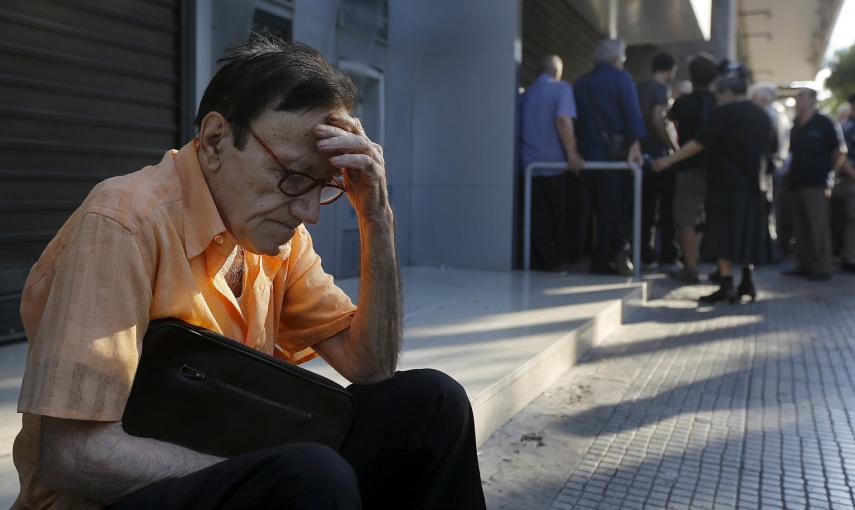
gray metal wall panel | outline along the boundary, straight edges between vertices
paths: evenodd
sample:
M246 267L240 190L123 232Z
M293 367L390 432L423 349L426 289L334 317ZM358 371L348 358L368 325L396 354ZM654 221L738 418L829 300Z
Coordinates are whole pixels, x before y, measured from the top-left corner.
M390 2L387 80L386 164L390 175L395 175L393 202L397 207L402 262L409 265L505 270L511 268L514 158L514 110L517 80L516 47L519 15L517 0L476 0L472 1L443 0L431 2Z
M159 161L166 149L178 146L179 24L179 0L112 0L108 3L91 0L5 0L0 6L0 218L0 341L23 335L18 313L21 289L27 273L47 243L96 182L110 176L123 174Z

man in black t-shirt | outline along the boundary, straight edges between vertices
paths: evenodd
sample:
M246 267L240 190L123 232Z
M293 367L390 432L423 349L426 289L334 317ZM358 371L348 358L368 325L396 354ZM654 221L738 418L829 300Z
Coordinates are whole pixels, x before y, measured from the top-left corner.
M673 214L672 210L674 193L674 172L655 174L651 172L644 175L642 195L642 235L641 240L642 260L646 263L652 263L656 257L658 243L660 248L658 256L660 264L673 264L677 255L674 238ZM678 148L669 131L666 115L670 93L669 87L676 74L677 67L674 58L666 53L659 53L652 59L652 78L640 83L637 87L641 112L644 120L646 136L641 141L642 152L655 159L666 155L670 151Z
M682 254L683 269L672 274L678 280L690 283L698 283L699 240L696 231L696 227L702 214L706 195L706 183L707 175L705 154L701 153L680 163L676 168L674 202L673 207L674 221ZM669 112L668 116L675 125L680 147L692 141L716 108L716 98L708 88L717 75L716 64L710 58L699 56L690 61L689 70L693 88L692 92L677 99Z
M796 245L797 268L784 272L788 275L803 276L816 280L825 280L831 277L832 259L830 213L830 201L827 191L830 172L837 171L844 162L846 150L842 135L832 120L817 111L817 92L806 88L799 91L796 97L796 117L790 136L789 190L791 194L791 207Z

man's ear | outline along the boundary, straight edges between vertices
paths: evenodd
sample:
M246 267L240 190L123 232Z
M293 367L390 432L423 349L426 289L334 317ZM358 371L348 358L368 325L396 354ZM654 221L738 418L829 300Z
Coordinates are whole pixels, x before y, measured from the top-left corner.
M205 170L215 171L220 168L222 161L222 150L230 137L230 126L227 120L218 112L212 111L205 116L200 123L199 134L200 147L199 151L200 163Z

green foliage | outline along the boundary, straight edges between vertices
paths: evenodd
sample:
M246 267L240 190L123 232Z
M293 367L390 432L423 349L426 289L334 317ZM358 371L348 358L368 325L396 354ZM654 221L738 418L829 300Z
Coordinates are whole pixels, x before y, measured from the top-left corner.
M840 50L836 52L830 63L831 74L826 81L825 85L831 92L837 104L842 104L850 94L855 93L855 44L846 49Z

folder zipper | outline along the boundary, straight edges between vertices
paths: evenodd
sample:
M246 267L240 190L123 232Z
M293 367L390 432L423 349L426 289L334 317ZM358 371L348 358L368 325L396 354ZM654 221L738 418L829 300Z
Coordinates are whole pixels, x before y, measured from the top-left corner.
M288 412L307 420L312 418L312 414L298 410L291 406L252 392L241 387L214 377L186 364L183 364L179 369L179 373L186 378L209 382L219 387L231 392L236 393L245 397Z

